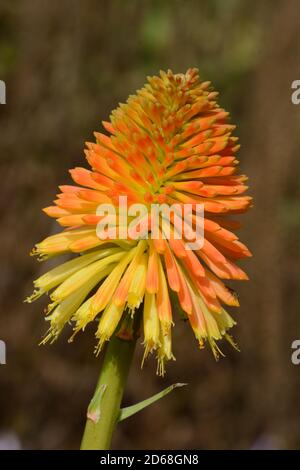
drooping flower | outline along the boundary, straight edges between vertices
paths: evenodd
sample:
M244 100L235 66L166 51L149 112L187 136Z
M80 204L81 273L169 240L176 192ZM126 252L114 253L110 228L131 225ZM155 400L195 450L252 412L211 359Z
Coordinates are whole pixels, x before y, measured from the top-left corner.
M95 132L96 142L86 144L85 154L91 170L79 167L70 170L74 185L61 186L54 206L46 207L44 211L66 229L37 244L33 252L42 259L71 252L77 256L53 269L36 280L34 293L28 300L32 300L50 291L51 303L48 308L46 319L51 323L43 342L55 340L68 322L74 324L74 334L85 328L88 323L95 321L98 352L124 322L130 321L142 307L142 326L146 356L153 351L157 352L159 374L163 374L165 362L173 357L171 346L171 331L174 320L170 291L177 297L182 313L188 319L201 348L208 341L216 358L221 352L216 342L224 337L234 346L228 331L235 323L223 306L239 306L235 292L225 285L223 280L245 280L248 276L236 264L236 260L250 256L250 252L233 232L240 224L231 217L246 211L251 205L251 198L244 195L247 177L237 173L237 138L231 135L236 126L228 124L228 114L216 102L217 93L211 89L210 82L200 82L197 69L189 69L184 75L161 72L159 76L149 77L146 85L111 113L110 122L102 122L107 134ZM204 236L201 248L191 250L185 237L178 237L178 218L173 214L170 225L170 238L164 237L166 223L162 218L158 224L159 238L146 237L121 239L116 236L105 240L98 237L97 225L103 218L97 211L99 204L111 204L119 210L120 196L126 196L129 204L139 203L149 207L155 203L182 206L189 204L192 208L191 223L197 222L196 205L204 204ZM151 217L144 219L148 236L150 232ZM122 229L118 218L117 229Z

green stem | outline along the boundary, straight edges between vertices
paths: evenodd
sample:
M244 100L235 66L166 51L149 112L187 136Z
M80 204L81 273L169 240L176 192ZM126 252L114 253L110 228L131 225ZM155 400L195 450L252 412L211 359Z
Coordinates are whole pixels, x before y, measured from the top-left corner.
M121 402L129 371L134 352L136 340L123 340L116 337L113 337L108 344L102 368L96 389L88 410L88 416L81 444L81 450L109 450L112 437L119 415Z

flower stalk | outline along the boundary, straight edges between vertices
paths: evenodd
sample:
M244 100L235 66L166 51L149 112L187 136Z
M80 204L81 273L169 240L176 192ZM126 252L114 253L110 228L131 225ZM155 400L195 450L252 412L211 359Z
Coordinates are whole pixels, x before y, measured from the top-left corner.
M110 447L112 436L118 420L120 412L120 407L135 348L136 339L124 340L114 336L109 342L106 351L102 368L93 398L90 403L87 414L87 419L81 445L81 450L108 450Z

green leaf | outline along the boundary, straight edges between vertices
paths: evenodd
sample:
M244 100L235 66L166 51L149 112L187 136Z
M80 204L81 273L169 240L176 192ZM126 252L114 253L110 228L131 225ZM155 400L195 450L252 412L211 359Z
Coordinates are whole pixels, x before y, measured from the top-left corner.
M134 405L127 407L124 408L120 410L120 414L118 420L119 422L133 415L167 395L171 392L176 388L182 387L188 385L185 383L175 383L158 393L149 398L142 401Z

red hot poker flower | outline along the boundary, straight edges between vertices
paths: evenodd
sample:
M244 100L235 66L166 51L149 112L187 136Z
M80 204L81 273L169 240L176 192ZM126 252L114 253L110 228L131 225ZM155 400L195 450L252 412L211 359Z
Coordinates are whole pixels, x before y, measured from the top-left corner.
M158 359L158 372L163 375L165 362L173 357L171 346L171 330L174 320L170 291L177 296L182 313L189 321L201 348L207 340L216 358L221 353L216 341L224 337L234 345L228 331L235 323L223 306L239 306L235 293L224 284L224 280L244 280L248 277L235 262L251 255L246 246L240 242L234 231L240 224L231 217L248 210L251 205L251 198L244 195L247 177L238 173L236 153L239 147L237 139L231 134L236 127L228 123L228 114L216 103L217 93L212 90L209 82L200 82L197 69L189 69L184 75L161 72L159 76L149 77L146 85L112 112L110 122L102 122L107 134L95 132L96 143L87 143L85 154L91 170L79 167L69 171L75 185L61 186L54 206L44 208L45 213L56 219L65 230L36 244L34 251L41 259L71 252L77 257L58 266L35 281L35 292L28 300L32 300L49 291L51 300L46 318L50 323L50 328L43 342L55 340L65 325L71 321L74 325L74 333L84 329L88 323L98 319L96 334L98 340L97 351L117 332L121 321L131 321L139 307L143 306L142 318L145 354L156 351ZM119 211L120 196L126 196L129 205L140 203L149 208L154 204L180 207L190 205L192 225L201 219L203 227L202 245L195 250L188 249L188 239L176 236L179 222L176 214L171 215L170 238L163 237L166 222L162 219L158 223L159 239L149 236L151 217L145 218L147 237L121 239L117 237L104 240L97 235L97 224L103 219L96 209L102 204L110 204ZM204 220L195 210L201 204L204 210ZM117 229L122 229L118 218Z

